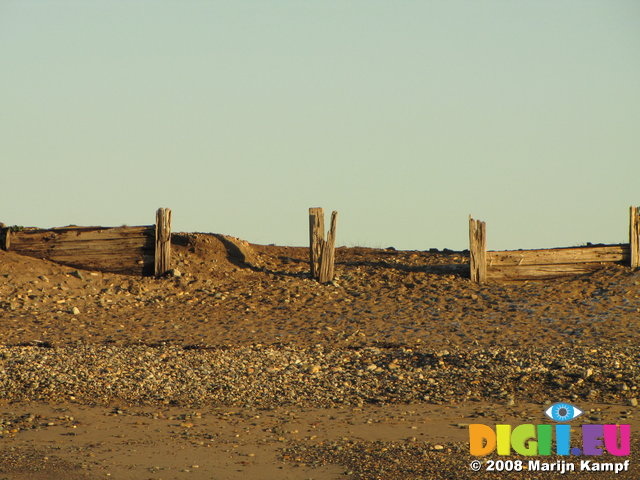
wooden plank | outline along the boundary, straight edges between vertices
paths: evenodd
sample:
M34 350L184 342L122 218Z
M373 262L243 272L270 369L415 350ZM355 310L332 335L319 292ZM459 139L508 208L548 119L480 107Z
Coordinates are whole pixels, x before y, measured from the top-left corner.
M132 252L128 254L120 254L115 259L113 255L89 251L82 255L52 255L49 260L66 265L89 270L93 270L125 274L134 274L141 275L145 273L144 252Z
M640 268L640 207L632 207L630 209L630 226L629 230L630 240L630 265L632 269Z
M603 263L595 263L564 264L548 265L521 265L495 266L488 269L487 274L487 279L491 281L513 281L550 279L568 276L572 276L590 273L603 267Z
M138 239L116 239L108 241L100 241L96 240L91 242L83 241L74 242L61 240L44 244L44 245L18 244L11 250L17 253L38 258L47 258L55 253L64 253L68 255L81 255L89 250L117 256L126 253L126 251L135 251L147 249L153 251L152 240L143 237Z
M156 276L161 276L170 270L171 258L171 210L168 208L159 208L156 213L155 244L155 253L154 272Z
M126 237L146 237L155 228L152 226L144 226L126 227L70 227L46 229L47 230L31 228L12 233L13 237L19 241L29 241L30 238L34 238L36 242L53 238L72 238L77 237L83 240L110 239L116 239Z
M99 232L116 235L117 234L127 235L148 234L150 228L155 228L151 225L147 226L128 226L124 225L120 227L87 226L77 226L58 227L54 227L44 231L59 232L74 232L78 233ZM34 231L43 230L35 228L26 228L20 232L23 233L28 233Z
M48 230L26 229L12 234L11 250L19 254L53 261L78 268L118 273L141 274L145 271L144 255L152 254L154 246L153 241L154 227L148 225L142 227L67 227Z
M102 230L98 232L89 231L79 232L51 231L47 230L15 232L12 237L12 250L25 255L47 258L53 251L82 252L88 250L104 251L117 255L119 249L133 249L152 248L151 240L153 232L153 227L145 227L146 233L132 232L121 229L112 229L115 231Z
M470 265L470 277L473 282L483 284L487 279L486 244L486 226L484 221L474 220L470 215L469 219Z
M319 282L324 283L333 281L334 277L335 251L336 228L338 212L333 210L331 218L331 225L326 241L323 242L322 249L320 264Z
M626 262L629 258L629 245L607 245L609 246L587 247L577 247L546 249L529 250L507 251L491 251L487 252L487 266L490 268L501 266L549 265L600 262Z
M312 278L319 278L320 269L319 268L322 251L322 247L324 242L324 212L322 208L318 207L309 208L309 231L310 245L309 249L310 263L310 272Z

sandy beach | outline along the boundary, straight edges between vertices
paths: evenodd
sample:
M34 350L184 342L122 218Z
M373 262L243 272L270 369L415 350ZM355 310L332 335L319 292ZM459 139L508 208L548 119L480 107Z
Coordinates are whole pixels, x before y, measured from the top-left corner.
M554 401L568 401L585 411L584 423L630 423L636 444L640 348L636 341L640 324L640 275L617 265L586 276L549 281L476 285L468 280L468 252L351 248L336 249L336 281L323 286L308 276L308 248L250 245L243 242L245 255L232 251L213 234L178 234L173 237L173 275L156 279L81 270L9 252L0 252L0 420L0 479L233 479L237 478L374 479L557 478L557 472L473 472L469 467L469 423L548 423L543 411ZM580 472L593 478L638 478L637 451L632 452L630 470L617 474Z

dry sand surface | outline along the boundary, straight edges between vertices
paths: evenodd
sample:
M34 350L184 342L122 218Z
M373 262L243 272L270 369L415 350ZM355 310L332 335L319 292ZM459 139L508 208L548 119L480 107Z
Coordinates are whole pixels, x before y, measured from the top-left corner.
M588 478L640 478L638 431L638 386L640 382L640 273L615 265L584 277L526 283L475 285L467 278L468 253L447 251L398 251L394 249L340 248L336 251L337 280L322 286L308 277L308 249L252 245L209 234L174 234L173 259L178 274L159 279L85 271L0 250L0 480L11 479L399 479L566 478L558 474L526 472L489 474L469 470L468 423L549 423L543 413L550 403L566 400L586 411L576 423L631 423L632 431L631 467L626 473L579 473ZM597 461L621 461L606 455Z

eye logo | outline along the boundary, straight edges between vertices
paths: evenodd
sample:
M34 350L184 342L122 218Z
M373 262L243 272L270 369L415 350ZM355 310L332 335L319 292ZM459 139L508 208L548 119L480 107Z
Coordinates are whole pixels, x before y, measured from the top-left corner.
M567 403L561 403L557 403L549 407L544 413L551 419L557 422L568 422L580 416L583 412L582 410Z

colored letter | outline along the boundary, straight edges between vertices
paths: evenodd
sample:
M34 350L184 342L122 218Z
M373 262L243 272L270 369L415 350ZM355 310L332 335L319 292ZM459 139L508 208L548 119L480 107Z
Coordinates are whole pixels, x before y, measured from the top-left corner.
M511 445L516 452L521 455L530 456L536 455L538 451L538 443L535 439L536 428L535 425L529 424L523 424L514 428L514 429L511 435Z
M510 455L511 451L511 444L510 440L511 432L511 425L496 425L497 447L497 455Z
M593 424L582 425L583 445L583 455L600 455L603 453L601 448L603 444L602 438L603 434L603 425Z
M626 456L630 454L630 425L626 424L621 425L604 425L604 444L607 451L611 454L617 456ZM618 427L620 431L620 443L618 446L617 435Z
M470 454L474 456L482 456L487 455L493 452L496 446L496 436L494 431L489 426L482 424L469 424L470 446Z
M556 427L556 454L565 456L569 455L570 445L570 425L562 424L557 424Z
M546 424L537 425L537 433L538 451L538 455L551 455L552 431L552 425Z

